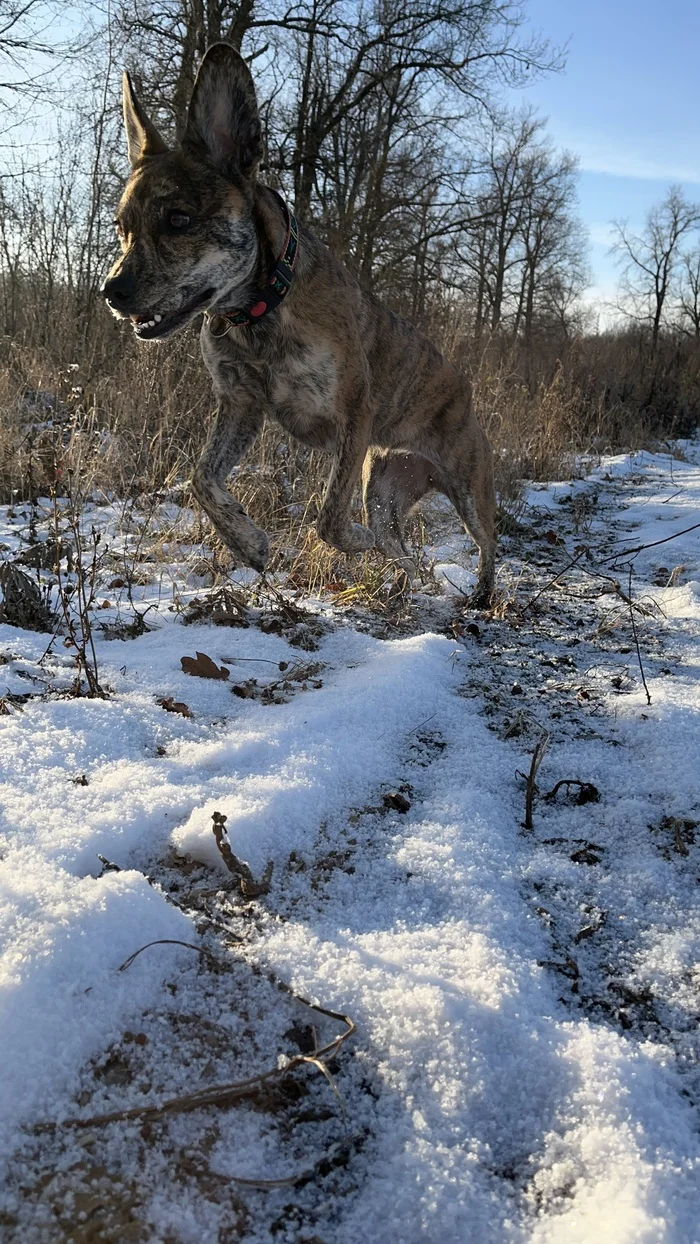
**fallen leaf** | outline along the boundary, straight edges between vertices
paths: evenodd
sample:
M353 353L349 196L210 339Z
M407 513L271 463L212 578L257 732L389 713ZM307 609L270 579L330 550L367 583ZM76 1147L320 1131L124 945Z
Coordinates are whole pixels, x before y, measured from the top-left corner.
M410 810L411 805L409 800L405 796L399 792L394 792L384 796L383 801L385 807L395 810L400 813L404 814Z
M602 858L596 852L593 844L587 844L587 845L573 852L569 857L573 862L590 866L594 866L600 864Z
M172 713L176 713L188 718L194 717L188 706L183 702L178 702L174 701L173 697L163 697L157 699L157 703L167 711Z
M182 671L189 675L216 680L228 680L230 672L226 666L219 667L207 654L198 651L195 658L184 655L181 659Z
M257 680L250 679L245 682L234 684L231 689L233 694L240 698L248 699L255 698L257 684Z

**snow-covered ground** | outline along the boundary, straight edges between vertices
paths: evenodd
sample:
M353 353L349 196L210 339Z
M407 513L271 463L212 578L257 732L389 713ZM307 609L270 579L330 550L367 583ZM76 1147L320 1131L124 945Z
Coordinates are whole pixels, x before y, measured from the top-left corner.
M106 700L71 697L72 655L47 635L0 624L0 916L1 942L0 1226L7 1241L258 1241L477 1244L691 1244L700 1238L700 528L658 543L700 522L700 446L684 444L684 456L639 454L605 459L581 480L528 489L518 528L503 541L499 609L476 617L464 607L473 564L449 512L437 504L430 518L437 590L377 617L316 602L259 599L237 627L183 622L182 605L195 594L176 566L144 562L135 600L152 629L133 638L96 638L96 655ZM343 1025L304 1006L298 996L352 1018L358 1029L320 1069L313 1061L229 1104L69 1128L64 1122L138 1108L263 1072L332 1041ZM213 834L213 812L223 813L232 849L258 880L272 861L270 891L251 898L227 870ZM132 618L116 561L105 573L93 619L117 629ZM0 510L0 547L9 559L26 541L28 511ZM525 781L533 750L545 738L532 830L524 829ZM218 681L183 673L180 658L201 651L230 672ZM118 551L120 535L106 509L93 512ZM574 785L543 796L565 778L592 784L585 803ZM118 970L133 952L159 938L130 967Z

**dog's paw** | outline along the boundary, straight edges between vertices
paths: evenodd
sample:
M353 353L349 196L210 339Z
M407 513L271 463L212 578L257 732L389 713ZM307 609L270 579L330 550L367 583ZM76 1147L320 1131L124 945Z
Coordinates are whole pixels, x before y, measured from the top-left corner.
M320 538L330 545L347 554L361 553L374 547L375 541L373 533L367 528L359 524L349 522L341 532L335 532L326 528L323 524L319 522L317 529Z
M265 532L258 528L248 520L244 531L238 524L234 533L221 533L224 541L232 554L237 565L250 567L259 572L264 571L269 558L269 541Z
M362 552L374 547L375 543L375 539L373 533L367 528L359 524L351 523L344 544L344 551L349 553Z

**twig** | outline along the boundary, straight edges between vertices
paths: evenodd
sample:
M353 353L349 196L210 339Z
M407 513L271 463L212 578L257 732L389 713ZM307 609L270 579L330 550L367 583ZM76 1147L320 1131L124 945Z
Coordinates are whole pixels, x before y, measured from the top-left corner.
M629 557L647 549L659 546L695 530L700 529L700 522L699 522L659 540L637 546L626 550L622 550L614 555L601 559L601 564L606 564Z
M433 713L427 718L421 721L416 725L410 728L406 733L408 735L413 734L434 719L437 714ZM377 736L377 740L384 738L389 731L385 731Z
M275 1179L267 1179L250 1177L228 1176L233 1182L245 1186L263 1189L273 1189L285 1187L292 1187L313 1178L322 1163L326 1167L327 1163L332 1162L355 1143L363 1138L362 1132L361 1134L349 1135L331 1147L310 1166L292 1176Z
M90 615L95 599L99 564L98 547L102 537L93 524L91 531L91 556L87 564L84 556L86 551L80 525L79 501L73 489L72 476L69 469L68 503L65 513L65 521L75 543L75 585L67 584L62 577L60 551L62 542L60 522L63 516L59 509L57 491L53 489L53 513L54 535L57 550L56 571L58 600L67 634L66 644L74 649L77 671L74 689L76 695L80 695L81 671L85 676L88 686L88 697L106 699L107 695L100 683ZM55 639L54 634L44 656L48 653Z
M671 535L660 540L639 545L629 549L620 551L607 557L598 559L601 565L611 564L627 558L647 549L662 545L700 528L700 523L696 523ZM523 605L519 606L519 613L524 613L534 604L537 599L557 583L566 573L577 565L585 555L590 554L590 549L586 547L573 557L569 563L553 578L545 584L530 598ZM594 577L598 575L603 578L608 578L600 572L594 570L585 572Z
M332 1059L337 1055L345 1041L355 1033L356 1025L350 1017L313 1003L293 991L289 985L273 978L275 984L294 999L315 1012L345 1024L345 1030L333 1038L312 1055L295 1055L281 1066L277 1065L257 1075L188 1093L169 1099L157 1106L141 1106L87 1118L72 1118L59 1122L49 1121L37 1124L31 1129L36 1133L52 1132L61 1127L76 1129L103 1126L111 1123L140 1118L151 1120L161 1118L169 1114L181 1113L213 1105L225 1106L261 1090L265 1085L282 1079L298 1067L309 1064L319 1069L331 1085L345 1119L345 1109L323 1058ZM125 971L143 951L154 945L177 944L207 955L213 962L218 963L215 956L206 948L173 939L158 939L140 948L125 960L118 970ZM235 1181L260 1186L282 1186L295 1183L306 1176L307 1171L280 1181L273 1180L241 1179Z
M260 574L260 584L273 598L282 612L287 614L288 620L293 623L297 623L308 619L313 615L301 609L292 602L288 600L268 578L264 570Z
M149 948L155 945L179 945L193 950L207 957L218 966L218 961L214 955L205 947L186 942L179 939L156 939L141 947L132 954L122 963L118 969L119 972L123 972L128 969L139 955Z
M535 798L537 793L536 776L548 748L551 735L545 731L535 747L532 756L528 775L520 775L526 777L526 792L524 828L528 831L532 831L534 827L533 820L533 813Z
M227 816L215 810L212 815L214 836L221 856L229 871L238 877L242 894L247 898L254 898L269 893L274 863L270 860L266 866L260 882L256 881L249 866L245 861L239 860L232 850L225 826Z
M550 802L555 801L559 790L563 787L568 787L575 786L579 788L579 792L577 802L580 805L589 802L597 802L600 798L600 793L597 787L592 783L582 781L578 779L563 779L558 781L552 789L543 796L544 800Z
M630 612L630 617L633 635L641 677L649 706L652 702L645 676L635 619L632 598L632 582L633 566L630 562L629 571L629 580L628 589Z
M465 600L469 601L474 593L465 591L449 577L445 571L442 571L442 576Z
M584 548L577 553L565 567L552 579L544 585L527 601L523 605L519 606L520 613L524 613L536 602L538 598L553 586L589 552L589 548Z
M231 656L219 656L219 660L228 663L244 663L265 663L274 665L278 670L280 666L280 662L269 659L237 657Z

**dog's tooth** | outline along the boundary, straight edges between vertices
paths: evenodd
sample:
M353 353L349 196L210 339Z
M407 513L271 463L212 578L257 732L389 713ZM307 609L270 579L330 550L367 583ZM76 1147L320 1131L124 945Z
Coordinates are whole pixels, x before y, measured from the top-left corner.
M162 315L160 314L155 314L154 319L156 323L159 323L162 319Z

